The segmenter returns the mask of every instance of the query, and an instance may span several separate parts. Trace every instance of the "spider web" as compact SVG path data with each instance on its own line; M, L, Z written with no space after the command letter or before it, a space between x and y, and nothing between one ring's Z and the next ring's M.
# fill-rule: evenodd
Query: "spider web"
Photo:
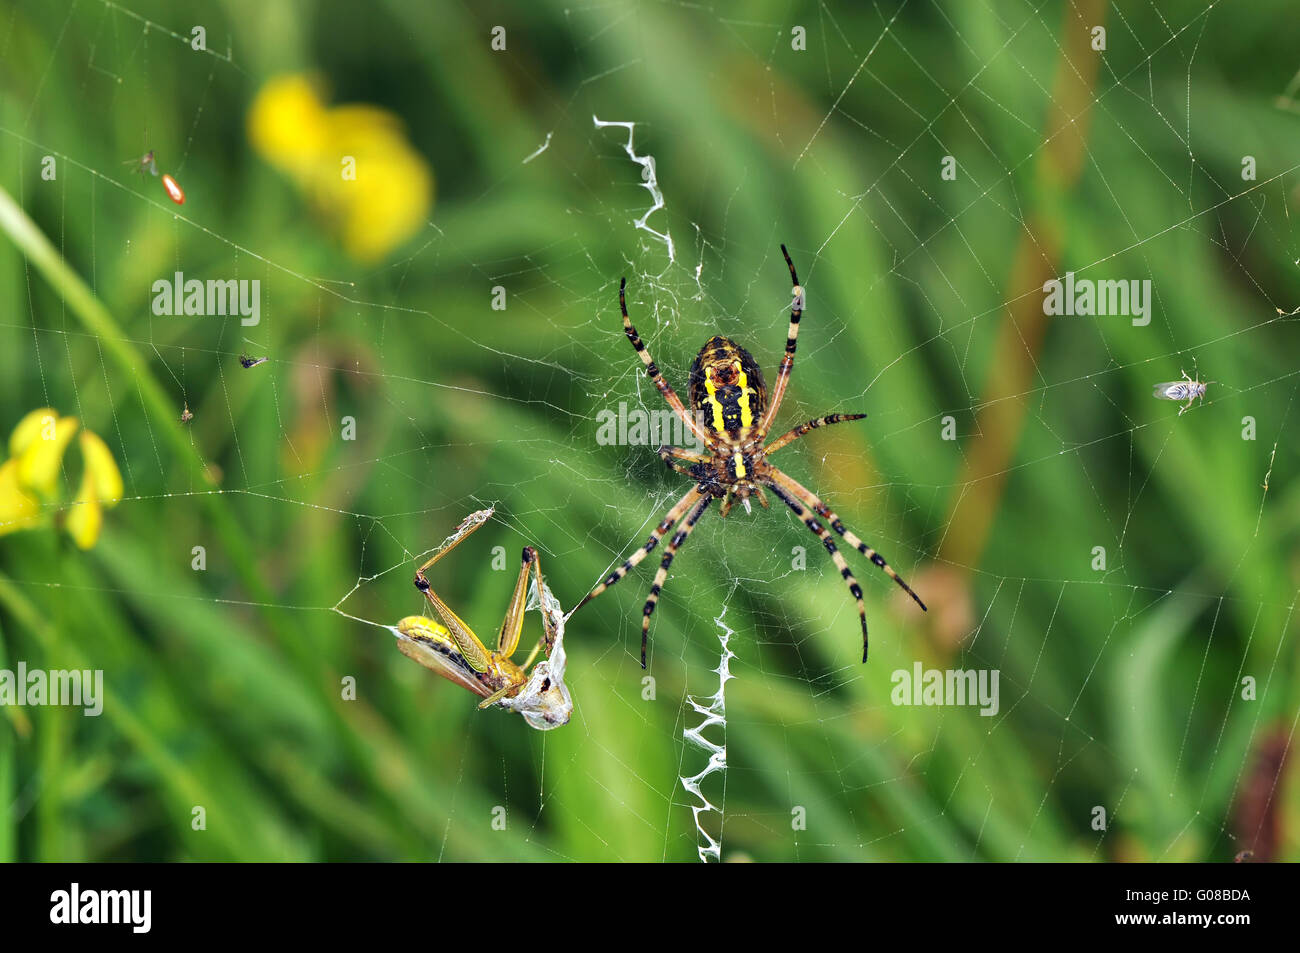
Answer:
M1220 74L1238 39L1229 3L1100 7L1086 3L903 4L851 13L817 2L767 21L682 5L581 5L550 14L541 33L567 51L560 75L513 53L451 61L495 77L491 87L562 90L506 125L497 154L469 175L431 145L441 191L430 222L396 262L366 271L296 250L223 207L243 116L213 111L247 99L249 79L276 71L241 51L241 24L208 22L210 53L196 53L177 14L101 0L42 11L56 41L3 112L4 183L121 318L121 335L177 404L196 410L189 438L216 485L179 464L160 420L98 334L79 325L28 264L6 322L24 389L101 431L122 465L128 495L109 516L98 572L73 582L7 567L22 591L68 589L160 625L183 607L229 633L230 651L299 665L294 702L315 714L336 690L301 660L321 652L331 673L366 672L363 702L311 736L315 748L375 745L436 791L441 804L414 818L421 857L524 856L558 859L1222 859L1261 846L1278 812L1295 720L1292 411L1300 373L1279 358L1295 345L1295 82L1283 66L1269 91L1237 90ZM867 411L867 421L808 434L777 459L894 565L931 606L924 616L882 574L842 546L866 594L872 660L861 665L855 604L818 543L784 507L707 514L679 554L652 621L649 671L639 669L641 610L659 553L567 622L572 723L545 736L401 659L385 629L422 607L409 578L420 556L472 511L495 508L491 523L437 569L436 588L483 635L503 613L519 545L538 546L549 585L566 609L638 547L688 485L645 445L602 445L601 412L663 407L621 332L616 290L625 274L632 320L678 393L695 350L718 332L750 348L773 382L790 307L781 243L788 243L808 299L794 372L775 432L829 412ZM47 96L50 75L76 70L89 101L126 114L191 193L184 208L123 171L113 137L91 149L66 126L75 106ZM262 325L155 318L141 293L164 258L169 271L262 281ZM216 533L214 505L247 529L247 559L267 573L260 590L231 566L184 583L129 533L175 525L179 552ZM1043 280L1153 277L1149 326L1120 317L1042 317ZM893 705L891 674L925 668L998 670L999 711ZM1193 411L1151 400L1150 386L1185 371L1216 381ZM0 30L0 49L17 49L37 7L20 3ZM447 34L484 47L490 24L451 16ZM162 75L177 82L179 116L151 113ZM298 856L389 856L359 835L342 849ZM10 809L21 818L45 789L33 772ZM436 98L438 122L471 124L483 118ZM486 827L483 807L501 804L512 819L502 837ZM52 189L30 175L44 154L62 163ZM689 88L723 90L684 107L667 74ZM340 417L350 411L365 437L337 446ZM90 247L63 247L59 236L89 220ZM306 716L285 712L266 731L302 730ZM384 16L416 28L420 16L395 3ZM352 780L341 767L317 783L344 791ZM157 576L115 572L128 554ZM721 142L735 137L751 144L740 164ZM269 364L243 371L240 353L269 354ZM1104 55L1088 46L1098 22L1108 29ZM792 50L792 26L807 28L807 51ZM1246 154L1259 157L1257 178L1240 177ZM506 17L512 51L530 42ZM496 286L508 292L502 313L487 304ZM248 833L244 857L271 850Z

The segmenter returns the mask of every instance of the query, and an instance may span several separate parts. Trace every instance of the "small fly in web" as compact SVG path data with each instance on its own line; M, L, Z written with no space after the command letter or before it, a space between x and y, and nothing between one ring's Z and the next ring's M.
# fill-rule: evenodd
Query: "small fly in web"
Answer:
M144 155L137 159L128 160L122 164L135 166L134 171L140 174L150 174L156 177L159 176L159 172L154 151L149 149Z
M1174 401L1186 401L1185 405L1179 410L1178 417L1190 409L1193 402L1199 398L1203 405L1206 388L1215 381L1199 381L1199 372L1196 379L1187 376L1184 369L1182 373L1182 380L1155 384L1153 396L1159 399Z
M787 339L770 404L761 369L750 353L729 339L716 335L706 341L691 367L688 380L691 413L664 378L630 320L625 301L626 278L620 284L619 299L625 333L663 398L705 447L705 454L669 445L657 451L669 468L688 476L695 484L668 512L644 545L582 600L578 609L618 582L659 544L664 535L685 516L684 523L668 544L643 608L641 664L645 669L649 624L675 555L713 500L721 499L720 516L727 517L736 498L748 508L751 494L766 508L765 487L790 508L827 551L856 602L861 624L864 663L868 655L868 630L862 590L823 522L892 579L923 609L927 606L877 551L856 536L818 496L769 462L769 456L818 427L862 419L866 414L831 414L802 423L764 447L791 377L805 294L785 245L781 246L792 281L793 300Z
M240 363L244 369L249 369L267 362L270 358L266 357L251 357L245 354L241 354L239 358Z
M141 158L128 160L125 164L135 166L134 171L142 174L149 174L158 178L160 174L154 150L148 150ZM172 175L167 173L161 173L162 184L169 198L176 204L185 204L185 193Z

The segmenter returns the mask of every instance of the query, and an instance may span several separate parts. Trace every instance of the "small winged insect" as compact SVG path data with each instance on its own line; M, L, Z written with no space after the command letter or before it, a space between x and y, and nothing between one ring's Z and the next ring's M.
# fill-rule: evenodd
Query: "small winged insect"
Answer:
M180 421L183 423L189 423L193 418L193 414L188 407L188 404L186 403L180 416Z
M1183 370L1183 380L1155 384L1153 395L1159 399L1174 401L1186 401L1185 405L1179 410L1179 416L1189 409L1194 401L1199 398L1203 402L1208 385L1216 382L1210 381L1202 382L1197 379L1189 378Z
M163 186L170 199L177 204L183 204L185 200L185 193L172 175L165 173L160 173L154 151L150 150L138 159L127 160L126 164L135 166L135 171L141 174L149 174L155 177L161 176Z
M250 357L245 354L241 354L239 360L243 368L248 369L269 361L269 357Z
M150 150L138 159L127 160L124 164L131 165L135 167L134 171L143 174L150 174L156 177L160 175L157 165L154 151Z

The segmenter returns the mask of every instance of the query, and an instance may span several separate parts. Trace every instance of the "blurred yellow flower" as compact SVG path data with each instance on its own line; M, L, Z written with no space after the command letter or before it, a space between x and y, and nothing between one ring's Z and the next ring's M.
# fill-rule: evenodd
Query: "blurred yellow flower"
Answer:
M400 120L391 112L369 105L326 106L308 77L288 74L268 81L254 100L248 115L248 133L251 144L266 160L287 174L335 226L349 256L367 262L379 260L416 233L427 219L433 201L434 175L426 160L409 144Z
M83 477L81 489L69 512L65 526L78 547L84 550L91 549L98 537L103 523L102 510L93 492L93 484L88 472Z
M124 487L121 475L109 448L99 436L90 431L82 431L80 442L84 465L83 483L89 482L97 498L107 505L114 505L122 498Z
M29 528L40 523L40 503L35 497L25 491L18 479L18 461L12 459L0 464L0 535Z
M66 527L77 545L83 550L91 548L97 539L102 525L102 508L115 505L123 495L123 481L110 450L100 437L89 431L83 431L80 440L84 468L81 486L67 520Z
M78 429L79 423L76 418L58 418L56 412L48 408L41 408L28 413L15 428L10 440L10 455L18 461L18 479L24 486L37 491L43 498L54 495L61 460L68 444Z
M58 477L66 449L80 428L77 418L61 417L51 408L39 408L26 415L14 429L9 442L10 459L0 465L0 535L42 525L46 522L41 503L57 503ZM83 549L90 549L98 539L103 520L102 509L121 500L124 488L120 472L110 450L99 436L81 429L79 443L83 464L81 488L70 509L65 525L76 544Z
M57 421L57 413L49 408L39 408L26 414L14 428L9 441L9 453L11 457L16 457L34 441L40 436L43 428L48 428L52 422Z
M327 144L325 133L325 108L310 82L304 76L290 75L270 80L257 95L249 112L248 123L249 138L254 148L274 164L296 177L310 176Z

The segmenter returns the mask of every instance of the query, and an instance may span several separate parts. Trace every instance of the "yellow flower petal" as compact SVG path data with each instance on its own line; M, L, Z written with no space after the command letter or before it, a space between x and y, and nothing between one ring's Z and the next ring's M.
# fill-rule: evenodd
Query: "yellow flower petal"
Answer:
M36 438L31 440L18 458L18 479L26 487L36 490L39 495L49 498L55 494L61 461L68 444L78 429L79 421L72 417L59 418L56 422L52 414L46 414L39 422Z
M433 185L432 175L422 158L405 144L405 140L396 140L385 149L358 156L358 181L343 184L351 187L343 214L343 246L353 258L368 262L380 259L414 235L425 225L432 201Z
M103 511L95 492L95 480L88 468L83 477L81 489L68 513L66 528L79 548L86 551L92 548L99 537L103 521Z
M40 437L42 427L48 418L53 421L57 419L57 412L50 408L38 408L25 415L14 428L9 443L9 453L11 457L17 457L33 442Z
M0 535L29 528L40 523L40 502L22 487L18 478L18 460L9 460L0 465Z
M109 448L98 435L88 430L83 430L79 439L85 468L82 485L88 480L92 481L95 497L110 507L122 498L124 488L120 471Z
M288 74L268 81L259 92L250 108L247 125L250 143L267 161L291 173L302 173L316 163L327 142L325 107L308 77Z

